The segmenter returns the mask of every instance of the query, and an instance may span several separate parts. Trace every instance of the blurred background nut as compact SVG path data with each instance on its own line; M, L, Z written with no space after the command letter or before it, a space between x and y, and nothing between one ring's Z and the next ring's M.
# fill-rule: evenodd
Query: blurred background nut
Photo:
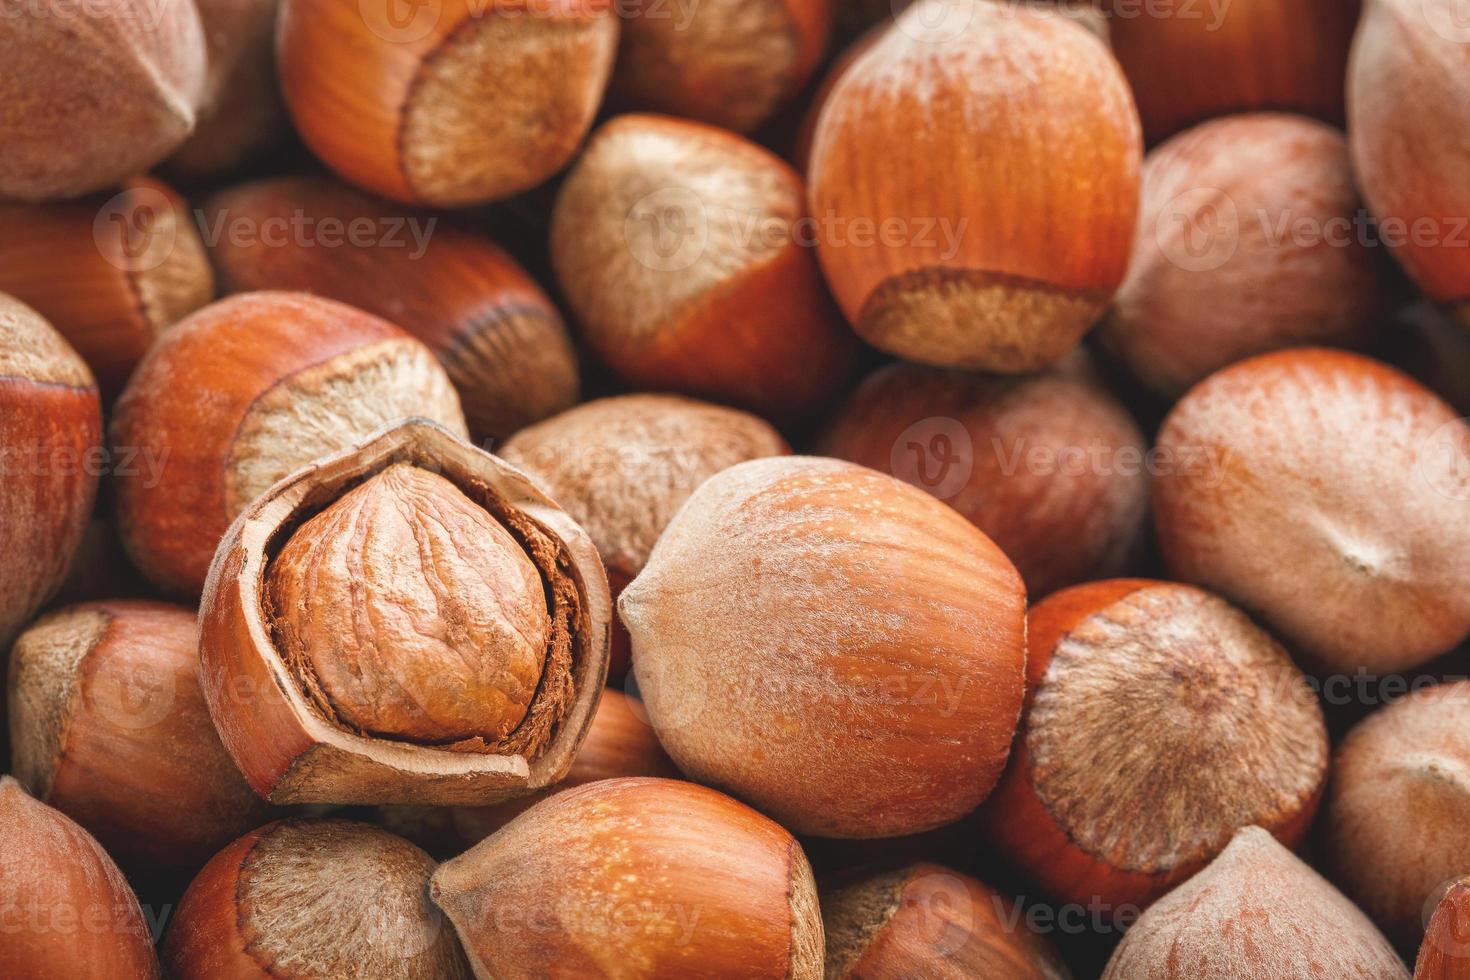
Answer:
M6 649L20 628L62 584L91 514L103 460L100 403L97 387L86 364L51 325L30 308L0 292L0 556L0 649Z
M1109 17L1112 45L1134 90L1147 139L1152 144L1209 117L1253 109L1276 109L1298 112L1340 124L1344 114L1344 86L1349 47L1359 15L1360 0L1235 0L1211 6L1168 1L1140 15ZM1100 4L1106 11L1115 5Z
M285 177L253 181L218 193L205 204L203 221L220 236L210 251L226 293L270 289L300 290L344 302L391 321L423 341L439 359L458 391L471 431L480 438L502 439L519 429L572 406L580 398L577 355L558 310L516 260L485 237L458 226L447 219L378 201L330 179Z
M278 0L195 0L203 26L207 57L205 89L193 135L166 160L165 167L171 176L180 180L206 180L222 176L258 159L284 138L289 128L277 81L274 47Z
M536 480L592 536L607 571L614 600L642 570L659 536L691 493L710 476L738 462L789 453L788 445L771 425L748 413L677 396L640 394L608 398L586 403L516 434L500 449L501 456ZM630 654L626 631L619 623L614 630L610 680L621 681L628 667Z
M1470 873L1470 858L1461 844L1470 834L1470 680L1419 691L1374 713L1353 729L1338 749L1324 827L1330 875L1406 953L1417 948L1425 926L1425 909L1445 881Z
M806 457L780 457L738 464L705 481L673 519L641 574L624 590L618 609L632 637L634 675L655 729L669 754L686 774L742 797L797 833L842 837L881 837L920 832L954 821L973 810L993 788L1004 766L1021 704L1025 665L1024 587L1014 567L987 537L945 504L903 482L854 464Z
M897 980L913 976L936 980L965 980L969 978L1020 980L1068 980L1072 976L1049 940L1029 927L1011 902L979 881L938 865L921 862L888 871L868 872L821 894L827 947L826 978L830 980Z
M184 0L111 0L107 3L81 5L61 0L38 0L7 12L6 29L0 36L0 62L7 66L0 83L0 144L6 148L0 163L0 198L40 201L74 197L103 189L144 172L179 146L192 131L205 88L206 56L203 32L195 3Z
M98 380L105 403L111 404L150 345L163 331L214 298L214 279L203 245L186 202L167 186L148 177L127 180L115 194L104 193L74 201L35 205L0 205L0 289L27 303L49 320L86 361Z
M199 687L196 616L191 609L150 601L113 601L73 606L40 619L19 636L10 657L9 714L15 773L39 799L77 820L131 870L197 869L223 845L267 818L267 809L250 790L219 742Z
M464 436L466 428L458 397L444 369L424 345L390 323L343 304L299 293L260 292L234 296L202 309L163 335L142 362L116 406L111 429L112 445L148 452L163 465L151 478L138 471L116 481L119 527L129 554L141 570L161 588L179 595L198 595L216 547L233 518L273 483L314 459L350 447L384 425L409 416L424 416Z
M1450 884L1443 896L1434 907L1416 962L1414 980L1465 980L1470 977L1470 879L1463 878Z
M1272 638L1224 601L1194 588L1157 582L1116 579L1063 590L1034 607L1028 619L1028 703L1008 772L983 811L987 829L1003 855L1054 896L1070 902L1145 905L1208 863L1241 827L1258 824L1294 847L1305 837L1327 778L1329 748L1322 713L1306 679Z
M643 0L633 3L621 20L621 45L611 83L610 99L622 107L687 117L738 132L751 132L799 91L824 56L832 20L832 0L708 0L683 7Z
M1352 903L1263 829L1250 826L1239 831L1226 849L1207 868L1154 904L1125 935L1103 974L1103 980L1280 980L1284 978L1363 978L1367 980L1408 980L1409 973L1382 935Z
M636 387L684 392L787 419L820 409L835 395L850 370L855 344L827 295L804 232L805 192L799 175L768 151L720 129L660 116L620 116L600 127L561 188L552 217L551 256L558 280L588 345L623 382Z
M210 710L229 753L257 793L279 803L488 805L545 788L563 779L586 732L606 675L611 604L602 567L587 535L523 475L432 423L412 419L355 448L312 464L272 487L245 510L223 539L205 587L201 618L200 656ZM257 694L252 700L234 695L241 688Z
M864 339L891 354L934 365L1016 373L1038 370L1067 353L1102 314L1124 275L1134 231L1142 149L1136 110L1123 75L1105 47L1079 26L1057 17L983 0L923 0L907 10L837 81L817 123L808 175L813 213L824 224L817 254L844 314Z
M374 827L338 820L287 820L255 830L226 847L199 873L185 894L171 922L164 946L164 961L170 980L269 980L287 975L295 980L337 980L344 977L371 977L375 980L468 980L471 972L451 929L427 898L427 884L436 864L414 845Z
M1128 275L1100 332L1103 342L1149 387L1172 398L1212 372L1251 355L1302 344L1365 347L1387 311L1392 289L1383 252L1367 245L1371 232L1354 186L1345 139L1338 130L1303 117L1272 113L1253 113L1207 122L1172 139L1148 155L1144 166L1141 216Z
M15 779L0 775L0 881L7 927L0 931L0 972L15 980L37 980L54 977L106 977L112 980L158 980L160 972L143 911L121 871L97 842L69 818L31 798Z
M1033 601L1069 584L1122 571L1137 543L1147 511L1148 480L1145 439L1127 412L1092 374L1080 351L1052 370L1022 378L1000 378L904 364L889 365L870 376L842 406L819 441L819 451L894 475L946 501L994 540L1021 572Z
M540 184L565 166L579 147L601 101L617 46L618 24L608 0L451 0L414 6L407 18L390 6L361 4L355 0L281 0L277 52L286 103L303 140L323 162L351 183L394 200L455 208L501 199Z
M545 800L465 854L439 866L429 892L454 925L480 980L520 980L563 973L569 976L616 975L630 979L698 976L814 980L823 976L823 933L815 883L800 844L775 822L717 792L688 783L655 779L613 779L578 787Z
M1296 349L1252 358L1215 373L1180 400L1160 431L1157 447L1182 461L1192 458L1199 464L1172 467L1154 482L1154 512L1160 544L1170 573L1219 593L1263 618L1310 666L1338 671L1395 671L1409 669L1453 648L1470 633L1470 428L1449 405L1406 376L1364 356L1319 349Z
M485 807L378 807L377 816L384 827L411 840L435 854L457 855L495 832L530 807L556 793L599 780L633 776L679 778L679 772L663 750L647 720L643 706L618 690L603 691L585 741L575 756L566 777L552 787L515 800Z
M1354 44L1348 82L1349 132L1354 163L1363 194L1395 256L1429 298L1449 308L1470 329L1470 181L1465 180L1463 164L1467 150L1466 118L1470 118L1470 22L1458 0L1365 0L1364 15Z

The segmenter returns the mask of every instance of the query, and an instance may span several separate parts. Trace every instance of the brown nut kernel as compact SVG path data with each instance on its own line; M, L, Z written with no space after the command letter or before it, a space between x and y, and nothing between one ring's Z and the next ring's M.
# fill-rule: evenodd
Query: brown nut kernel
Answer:
M37 205L0 205L0 287L43 314L81 355L96 376L105 403L111 404L144 354L161 333L214 298L214 277L187 203L169 187L148 177L126 181L116 193L106 192L80 200Z
M197 596L220 538L238 514L272 484L315 459L349 447L384 426L409 416L425 416L464 436L466 428L458 397L440 364L425 346L388 322L343 304L299 293L261 292L232 296L200 310L164 334L141 363L115 407L111 432L113 446L130 454L133 466L116 481L119 529L130 557L153 582L171 593Z
M880 873L870 873L823 894L822 903L827 949L826 980L900 980L917 976L932 980L970 980L975 977L1014 980L1069 980L1071 975L1048 939L1030 929L1009 900L977 880L936 864L919 863Z
M427 884L436 864L414 845L368 825L336 820L288 820L254 830L219 853L194 879L175 912L162 953L170 980L335 980L352 976L380 980L468 980L470 972L452 929L427 898Z
M1249 827L1240 830L1224 851L1208 867L1155 903L1126 933L1102 975L1102 980L1340 980L1351 977L1366 980L1408 980L1409 973L1377 928L1348 899L1261 828Z
M232 839L269 819L268 810L250 790L221 745L207 711L198 680L197 623L193 610L158 602L117 600L74 606L43 617L21 634L10 654L9 710L15 773L41 800L77 820L130 869L195 870Z
M526 980L549 976L617 976L633 980L682 977L746 977L752 980L816 980L822 976L823 938L815 884L802 847L786 830L760 814L715 791L684 782L655 779L613 779L558 793L531 809L467 853L440 865L431 882L431 896L454 925L480 980Z
M141 907L121 871L96 841L69 818L31 798L14 778L0 775L0 888L4 895L7 924L0 932L0 972L9 980L44 980L48 978L106 977L110 980L158 980L159 966Z
M564 777L588 727L606 672L610 604L605 577L592 543L577 525L519 472L430 423L415 419L390 428L357 447L313 463L272 488L244 511L227 534L212 565L201 613L200 653L207 701L226 748L256 792L276 802L464 804L491 804L549 786Z
M1009 770L981 813L1001 852L1055 897L1080 903L1147 904L1207 864L1242 826L1261 825L1294 847L1304 839L1327 779L1329 746L1322 712L1305 678L1274 639L1221 599L1187 586L1137 580L1113 580L1064 589L1035 606L1028 617L1028 700Z
M286 101L301 137L322 161L347 180L367 190L398 201L456 208L504 198L538 185L560 170L579 148L601 101L615 54L619 27L609 0L447 0L413 10L405 20L394 8L363 6L355 0L282 0L278 26L279 71Z
M421 340L436 354L458 391L472 433L501 440L521 428L572 406L579 398L577 354L560 314L536 283L515 260L486 237L455 226L446 219L378 201L328 178L288 177L253 181L218 193L205 204L205 225L221 232L211 251L225 292L271 289L299 290L334 299L388 319ZM231 234L237 223L249 232L304 221L306 231L280 241L259 234L237 241ZM329 248L326 227L352 228L370 222L375 237L362 246L351 236Z
M997 547L961 515L921 490L872 470L832 459L779 457L738 464L705 481L670 523L641 574L624 591L618 608L632 638L635 679L662 744L685 773L745 799L798 833L839 837L885 837L922 832L962 818L988 795L1004 768L1021 707L1025 668L1025 594L1019 575Z

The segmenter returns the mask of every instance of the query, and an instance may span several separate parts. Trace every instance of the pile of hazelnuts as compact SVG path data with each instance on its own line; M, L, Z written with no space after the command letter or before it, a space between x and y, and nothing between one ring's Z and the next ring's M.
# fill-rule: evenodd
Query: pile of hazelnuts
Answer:
M0 17L0 658L0 977L4 980L762 980L1322 980L1470 978L1470 20L1457 0L31 0Z

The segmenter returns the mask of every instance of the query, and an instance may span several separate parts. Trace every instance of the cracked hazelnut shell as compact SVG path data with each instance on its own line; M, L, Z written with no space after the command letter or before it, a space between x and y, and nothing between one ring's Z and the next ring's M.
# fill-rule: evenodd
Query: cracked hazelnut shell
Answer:
M749 134L799 92L823 58L831 28L833 0L708 0L680 10L648 3L621 19L620 50L610 85L610 101L627 108L684 117Z
M127 452L134 465L116 481L118 524L130 557L153 582L171 594L198 595L216 547L233 519L273 483L314 460L354 445L383 426L410 416L428 417L462 436L467 432L457 393L438 361L425 346L394 325L344 304L300 293L258 292L233 296L203 308L166 332L148 353L118 400L111 424L111 443L118 452Z
M1470 114L1470 38L1463 9L1450 0L1365 0L1362 21L1354 42L1348 76L1348 128L1355 171L1364 196L1394 254L1425 294L1451 311L1463 326L1470 328L1470 193L1463 167L1467 146L1463 122ZM1389 221L1397 225L1389 238Z
M392 8L361 6L354 0L282 0L278 25L278 64L285 100L301 137L321 160L350 183L390 199L439 207L462 207L502 199L541 184L561 169L580 147L602 99L616 51L619 25L609 0L450 0L414 8L406 19Z
M214 298L214 276L187 202L164 183L145 177L128 180L119 189L77 200L45 204L0 206L0 290L17 297L47 318L87 362L96 377L105 402L111 404L149 347L163 331Z
M1362 912L1335 888L1265 831L1255 826L1240 830L1211 865L1148 908L1124 936L1103 973L1102 980L1280 980L1287 977L1320 980L1352 977L1367 980L1408 980L1408 971L1385 939Z
M536 791L564 778L588 727L606 675L610 601L603 569L587 534L518 471L431 423L413 419L295 472L245 509L224 538L210 572L201 611L200 654L206 699L225 747L257 793L277 803L486 805Z
M718 792L689 783L656 779L613 779L567 790L537 805L472 850L439 866L429 892L454 926L480 980L523 980L550 975L593 976L612 974L635 978L740 976L776 980L815 980L823 975L823 936L815 882L799 842L775 822Z
M1305 837L1327 779L1329 748L1322 712L1307 681L1275 640L1223 600L1192 587L1144 580L1112 580L1068 588L1035 605L1028 618L1027 701L1010 767L982 812L987 833L1003 855L1051 894L1067 902L1145 905L1208 864L1243 826L1259 825L1294 847Z
M1167 463L1153 485L1155 526L1170 574L1219 593L1259 617L1313 668L1388 672L1409 669L1457 646L1470 628L1470 467L1470 429L1453 408L1410 378L1373 360L1345 352L1305 348L1258 356L1226 368L1200 383L1178 402L1159 433L1156 449Z
M1330 877L1404 950L1414 950L1422 937L1428 909L1446 882L1470 873L1470 860L1463 846L1470 828L1470 682L1458 681L1419 691L1378 710L1354 727L1337 749L1332 787L1325 806L1324 839Z
M705 479L738 462L790 453L784 438L765 421L741 411L672 395L633 394L591 401L517 433L503 445L500 455L535 479L592 536L607 571L614 599L641 572L659 536L688 497ZM630 656L626 631L619 622L614 629L610 677L617 682L626 674Z
M1147 513L1146 443L1135 422L1093 374L1080 353L1045 373L1019 378L987 376L905 364L890 365L872 374L837 411L818 443L819 451L894 475L939 497L983 530L1018 567L1033 601L1062 587L1122 571L1134 551Z
M0 62L8 66L0 82L0 103L7 107L0 119L0 143L7 149L0 163L0 199L43 201L70 198L97 191L143 173L182 143L194 127L197 107L204 94L206 64L205 39L194 3L151 3L146 0L120 0L98 5L79 5L60 0L39 0L8 12L7 28L0 40Z
M1182 133L1151 152L1144 162L1141 214L1128 274L1099 330L1100 339L1142 383L1172 398L1213 372L1249 356L1303 344L1365 348L1385 314L1393 291L1386 262L1363 238L1362 210L1343 133L1327 125L1301 116L1259 111L1210 121Z
M744 138L702 124L650 114L617 117L599 128L560 189L551 221L551 257L558 282L590 348L624 383L637 388L678 391L785 419L818 410L834 396L850 371L856 345L826 293L811 249L801 242L805 205L802 179L779 158Z
M817 250L827 282L850 323L865 340L888 353L927 364L1009 373L1033 372L1061 358L1102 315L1126 271L1137 211L1142 144L1132 96L1116 61L1088 30L1057 16L983 0L923 0L911 7L844 73L828 97L817 124L808 172L811 211L822 227Z
M107 977L111 980L158 980L160 973L149 930L137 898L116 864L90 835L65 815L31 798L15 779L0 775L0 888L5 896L6 928L0 931L0 973L12 980L43 980L47 978Z
M102 459L102 422L98 390L89 368L58 332L31 308L0 292L0 463L0 554L6 557L0 565L0 649L6 649L20 628L62 584L91 517Z
M961 515L926 493L874 470L832 459L777 457L732 466L703 483L669 524L643 571L624 591L618 608L632 638L634 677L652 723L670 757L693 779L719 786L803 834L855 838L897 836L936 828L967 815L989 794L1004 767L1021 705L1025 668L1025 593L1019 575L1000 549Z
M451 927L427 898L427 885L436 863L411 843L371 826L339 820L285 820L253 831L222 850L192 882L172 917L162 954L170 980L331 980L346 977L371 977L375 980L469 980L469 969Z
M20 635L10 655L9 711L14 773L39 799L77 821L124 864L134 869L197 869L225 844L268 819L268 810L251 791L221 746L199 687L196 614L188 608L144 600L119 600L76 605L46 615Z
M218 193L205 204L205 225L223 232L211 252L225 292L267 289L299 290L341 301L389 320L420 339L436 354L457 389L472 433L497 440L577 403L580 385L577 355L559 312L526 270L488 238L437 217L381 202L326 178L286 177L253 181ZM298 221L309 222L280 242L267 242L263 236L233 241L230 232L240 222L245 230L285 228ZM347 233L337 247L326 247L331 227L323 222L336 222L345 233L366 223L373 237L361 246Z
M967 980L972 977L1017 980L1070 980L1071 974L1047 937L1028 928L1014 902L979 881L937 864L922 862L888 870L869 872L823 893L822 902L827 951L825 976L831 980L895 980L920 976L931 980Z

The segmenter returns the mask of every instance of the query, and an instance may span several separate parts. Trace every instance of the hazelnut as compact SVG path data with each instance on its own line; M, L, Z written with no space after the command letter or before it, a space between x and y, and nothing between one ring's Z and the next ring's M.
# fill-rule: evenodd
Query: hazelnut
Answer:
M102 423L98 389L84 361L36 311L0 293L0 455L0 557L0 650L6 649L20 628L63 583L92 511L102 459Z
M10 657L9 715L15 774L41 800L75 819L125 864L134 868L195 870L232 839L269 817L225 753L209 717L199 685L196 616L191 610L158 602L121 600L73 606L43 617L21 634Z
M790 154L790 158L797 171L805 175L809 173L812 147L821 113L837 84L856 61L882 38L888 25L883 22L871 26L843 49L830 63L807 103L807 107L801 119Z
M134 462L116 481L119 528L131 558L153 582L172 593L198 595L216 546L232 520L273 483L313 460L351 446L384 425L408 416L425 416L463 435L466 431L459 400L444 370L425 346L388 322L337 302L296 293L263 292L237 295L205 307L165 333L144 358L117 404L112 421L111 442Z
M1222 370L1197 386L1177 404L1159 434L1156 450L1166 464L1154 484L1154 511L1161 548L1172 574L1211 589L1260 616L1294 649L1322 669L1392 671L1412 668L1454 647L1470 630L1470 477L1464 464L1470 430L1451 407L1401 373L1360 355L1317 349L1300 349L1259 356Z
M867 874L832 891L823 890L822 903L827 949L825 976L830 980L893 980L920 976L934 980L965 980L969 978L1006 978L1010 980L1067 980L1072 976L1048 940L1021 921L1011 902L979 881L936 864L916 863L893 870Z
M211 252L226 292L272 289L302 290L347 303L400 325L434 351L457 389L472 432L496 440L573 405L578 400L579 372L576 353L558 310L517 262L489 239L436 218L374 200L330 179L285 177L254 181L217 194L206 205L205 225L222 232ZM239 223L250 229L301 227L301 233L274 240L262 235L232 240L229 230ZM361 226L373 229L372 240L328 237Z
M67 0L36 0L24 9L10 9L0 45L0 62L7 66L0 80L0 103L7 107L0 119L0 144L6 148L0 163L0 198L37 201L67 198L97 191L144 172L175 149L191 132L205 83L205 44L199 16L194 3L115 0L105 4L80 6Z
M1303 113L1337 123L1343 122L1344 83L1349 48L1359 14L1360 0L1232 0L1227 4L1190 11L1185 3L1168 3L1159 14L1110 18L1112 46L1136 94L1145 134L1152 144L1204 119L1239 111L1270 108Z
M1470 680L1420 690L1371 714L1353 729L1337 750L1332 788L1326 805L1325 842L1331 877L1402 949L1413 950L1421 940L1429 908L1447 881L1470 873L1470 858L1463 845L1470 828Z
M620 48L610 87L610 99L626 107L686 117L746 134L768 119L801 89L823 58L832 23L832 0L707 0L679 11L652 0L644 0L621 20Z
M828 282L857 333L884 351L929 364L1016 373L1038 370L1068 352L1103 313L1125 273L1135 224L1142 148L1136 112L1124 77L1104 46L1084 29L1053 15L983 0L922 0L907 10L838 80L818 120L809 170L812 212L824 227L817 250Z
M1147 510L1146 444L1131 416L1094 377L1080 351L1062 365L1038 375L1016 378L975 375L913 365L893 364L871 375L838 411L818 444L821 452L887 472L943 499L987 534L1017 566L1033 599L1089 578L1121 572L1135 548Z
M352 0L281 0L277 52L285 100L301 137L321 160L348 181L393 200L444 207L466 206L508 197L546 181L569 161L586 134L603 95L616 50L619 25L607 0L447 0L415 8L406 20L383 7L368 10Z
M551 221L551 257L559 283L588 343L613 372L630 386L681 391L783 417L811 412L829 401L847 377L855 344L824 290L814 256L800 239L804 209L802 179L775 155L734 135L701 124L657 116L619 116L600 128L561 188Z
M0 967L9 979L106 977L110 980L157 980L161 974L139 900L114 862L89 834L61 813L31 798L15 779L0 775L0 882L4 889L5 928L0 931Z
M1207 122L1170 140L1148 155L1144 165L1141 215L1128 275L1100 332L1103 341L1142 382L1161 394L1173 397L1216 370L1256 353L1306 344L1358 347L1367 345L1391 295L1388 269L1360 235L1362 213L1343 134L1327 125L1303 117L1274 113L1253 113Z
M999 548L963 517L925 492L864 467L829 459L782 457L738 464L704 482L669 524L642 573L624 591L618 608L632 638L634 676L659 739L683 772L741 797L798 833L838 837L882 837L915 833L948 824L970 812L989 794L1004 767L1022 700L1025 665L1025 593L1019 576Z
M1222 853L1207 868L1154 904L1122 938L1101 980L1281 980L1285 978L1363 978L1367 980L1408 980L1408 971L1376 928L1354 905L1268 833L1254 826L1241 829Z
M1414 980L1465 980L1470 977L1470 944L1466 941L1470 933L1470 878L1463 878L1450 885L1434 909L1417 959Z
M604 690L583 744L578 751L565 778L552 786L526 797L487 807L379 807L378 817L386 828L409 838L432 852L458 854L489 836L525 810L555 793L599 780L634 776L679 778L679 772L666 755L647 720L642 705L618 690Z
M540 803L470 851L439 866L429 892L454 925L478 978L508 980L556 975L651 977L697 976L816 980L823 975L823 930L812 871L798 842L778 824L713 790L679 781L634 778L601 781L560 793Z
M503 445L500 455L535 479L592 537L607 571L614 600L642 570L659 536L689 495L707 478L737 462L789 453L789 446L769 424L747 413L676 396L658 395L629 395L590 402L518 433ZM619 681L627 671L630 654L626 632L619 623L614 630L610 677Z
M257 793L279 803L351 803L490 804L540 789L563 779L586 732L606 671L610 598L596 551L583 531L520 473L431 423L416 419L384 431L363 445L316 462L282 480L243 511L222 542L206 584L201 616L200 657L207 701L226 748Z
M274 42L278 0L196 0L204 31L207 54L207 70L204 95L193 134L165 162L169 173L184 180L205 180L227 174L262 155L283 137L289 129L276 77Z
M1349 134L1358 182L1387 244L1423 292L1455 313L1462 324L1470 329L1470 248L1466 247L1466 223L1470 218L1470 187L1464 177L1465 142L1464 121L1470 114L1470 74L1465 69L1470 47L1464 12L1454 0L1368 0L1354 46L1348 77Z
M1010 768L983 812L987 829L1005 856L1053 895L1065 901L1146 904L1208 863L1241 827L1258 824L1294 847L1306 835L1327 777L1329 745L1322 713L1310 687L1280 645L1237 610L1208 593L1187 586L1136 580L1113 580L1065 589L1035 606L1028 619L1027 703Z
M470 971L453 932L427 898L427 884L436 864L414 845L376 828L340 820L288 820L257 829L225 848L195 878L175 911L162 954L170 980L263 980L280 977L320 980L347 977L369 977L378 980L469 980Z
M203 244L185 202L170 187L146 177L127 181L115 195L106 193L79 200L48 204L0 206L0 288L33 307L53 324L91 367L107 404L117 396L136 365L162 331L213 299L215 282Z

